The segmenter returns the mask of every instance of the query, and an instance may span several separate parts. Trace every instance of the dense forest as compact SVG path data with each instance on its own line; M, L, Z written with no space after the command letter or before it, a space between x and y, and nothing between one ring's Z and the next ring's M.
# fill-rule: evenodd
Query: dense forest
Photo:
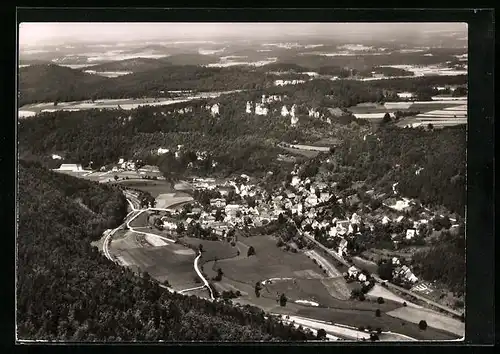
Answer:
M280 58L280 62L299 65L313 70L325 66L347 67L351 69L360 70L365 70L369 68L377 67L383 65L399 65L403 64L410 65L429 65L442 63L456 59L451 53L432 53L432 56L426 56L426 52L416 53L409 53L393 52L391 53L376 55L340 55L336 56L332 55L327 56L319 54L300 55L292 56L285 58Z
M92 160L96 166L118 161L119 157L145 159L160 147L174 149L179 145L184 145L185 150L203 150L208 152L216 162L233 170L261 171L271 167L279 152L283 151L275 146L279 141L307 140L324 133L332 127L324 122L307 116L301 117L300 129L291 127L290 118L281 117L277 106L268 117L244 113L247 96L236 95L231 97L220 99L220 116L212 117L206 107L206 102L198 101L161 107L146 106L130 111L108 110L89 110L74 112L59 111L41 114L35 117L21 120L18 127L20 147L37 155L48 155L54 153L61 153L69 160L77 161L86 165ZM190 108L187 113L184 108Z
M466 128L462 126L451 127L438 130L427 131L423 129L402 129L391 125L378 130L376 134L370 136L347 140L336 149L335 154L338 159L339 165L343 166L349 173L343 173L352 181L366 180L369 185L378 187L388 193L392 193L392 184L398 182L397 191L404 196L418 199L425 205L442 205L451 211L463 216L465 212L466 182Z
M107 78L91 74L87 74L80 70L72 69L55 65L35 65L21 68L19 74L20 106L31 103L40 102L89 100L118 98L165 97L161 91L176 90L221 91L241 89L252 89L270 87L279 76L258 72L245 67L212 68L189 65L176 66L172 65L112 78Z
M447 231L442 232L441 236L437 242L431 245L429 250L417 252L412 258L412 263L415 273L421 276L428 281L436 281L447 286L450 290L460 295L464 294L465 288L465 275L466 271L465 254L466 250L464 228L460 226L458 235L453 236Z
M141 57L115 61L86 67L82 70L93 70L98 72L111 71L124 71L141 72L163 68L167 66L196 65L204 65L217 62L219 58L208 55L203 55L196 53L187 53L185 54L175 54L167 57L159 58L143 58Z
M17 243L17 333L19 339L33 339L79 341L188 341L199 340L226 341L301 340L313 338L312 334L282 324L271 318L266 319L262 310L249 306L235 307L225 302L211 302L197 297L172 294L162 288L145 273L138 277L128 270L106 259L90 242L100 237L99 227L113 227L118 225L126 212L126 202L118 189L54 173L35 163L20 161L19 170L19 225Z

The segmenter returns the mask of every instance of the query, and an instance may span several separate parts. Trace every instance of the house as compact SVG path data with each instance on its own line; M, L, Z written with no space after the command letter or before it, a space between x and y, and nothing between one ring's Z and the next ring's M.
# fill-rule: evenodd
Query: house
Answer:
M414 97L413 93L407 92L401 92L396 94L400 98L405 99L409 99L413 97Z
M267 115L268 113L268 108L263 105L259 103L258 102L255 106L255 114L258 115Z
M343 255L347 247L348 242L347 241L346 239L342 238L342 240L340 242L338 249L338 253L340 257L343 257Z
M405 216L399 216L396 220L396 222L400 223L401 222L403 221L404 217Z
M210 199L210 205L213 207L221 208L226 206L226 200L222 198L213 198L215 199Z
M245 110L247 114L251 114L252 112L252 105L248 100L246 103L246 110Z
M391 223L391 219L389 217L385 216L382 218L382 219L381 223L384 224L384 225L389 223L390 221Z
M409 240L413 239L415 236L416 230L414 229L407 229L406 234L406 239Z
M239 211L241 206L237 204L230 204L225 206L225 210L226 214L233 213L237 213Z
M318 199L316 195L312 194L306 198L305 202L311 206L314 206L318 204Z
M400 261L397 257L393 257L392 260L392 264L396 265L400 265Z
M351 277L358 277L356 276L360 273L359 269L354 266L351 266L348 270L348 275Z
M82 165L80 164L62 164L59 168L58 170L65 171L72 171L74 172L83 171Z
M161 147L157 149L157 154L159 155L164 154L169 152L169 149L163 148L161 148Z
M176 230L177 228L177 224L173 222L167 220L163 220L163 228L167 230Z
M63 158L61 156L56 154L52 154L52 159L58 159L59 160Z
M361 217L355 213L353 213L353 215L351 217L351 223L354 224L360 224L361 220Z
M361 282L365 282L367 279L366 275L362 273L359 273L358 277L356 278Z

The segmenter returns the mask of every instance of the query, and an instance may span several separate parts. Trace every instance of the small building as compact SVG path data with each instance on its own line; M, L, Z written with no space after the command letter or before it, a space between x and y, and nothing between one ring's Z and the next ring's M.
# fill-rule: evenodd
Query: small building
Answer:
M62 164L59 168L58 170L65 171L72 171L74 172L83 171L82 165L80 164Z
M397 96L402 99L409 99L414 97L414 94L409 92L399 92L401 93L397 93Z
M359 273L360 272L359 269L354 266L351 266L348 270L348 275L351 277L357 277L357 276Z
M409 240L413 239L415 237L416 231L415 229L411 228L409 229L407 229L406 234L406 239Z
M226 206L226 200L222 198L215 198L210 200L210 205L213 207L221 208Z

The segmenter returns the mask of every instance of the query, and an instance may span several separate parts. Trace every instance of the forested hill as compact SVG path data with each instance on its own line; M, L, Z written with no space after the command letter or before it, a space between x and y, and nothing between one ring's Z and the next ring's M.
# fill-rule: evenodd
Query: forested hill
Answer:
M67 68L54 65L37 65L21 68L19 74L20 106L31 103L40 102L87 100L95 99L153 97L165 97L164 92L172 90L223 91L241 89L260 89L271 86L278 76L255 71L248 68L238 68L234 67L222 68L212 68L190 65L170 65L166 64L154 69L113 78L107 78L97 75L85 73L81 70Z
M19 217L17 243L17 331L19 339L63 340L68 341L176 341L209 340L220 341L301 340L307 338L305 333L283 325L271 319L265 320L263 311L250 307L237 308L228 304L214 303L198 298L169 293L161 288L146 275L140 277L108 260L89 242L99 237L98 228L117 226L126 212L126 202L119 191L107 186L57 174L31 162L19 161Z
M168 66L199 65L205 65L217 62L218 58L214 56L197 54L198 53L187 53L185 54L176 54L160 58L145 58L141 57L115 61L86 67L82 70L94 70L98 72L111 71L121 71L142 72L150 70L154 70Z
M20 106L33 102L43 102L81 100L85 100L90 98L89 93L94 91L96 87L106 84L110 79L100 76L88 74L81 71L52 64L39 64L20 68L19 73L19 85L18 87L20 92L19 101Z

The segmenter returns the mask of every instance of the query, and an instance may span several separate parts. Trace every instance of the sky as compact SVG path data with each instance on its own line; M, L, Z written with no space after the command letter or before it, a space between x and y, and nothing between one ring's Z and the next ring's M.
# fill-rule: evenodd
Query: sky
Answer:
M55 43L63 40L84 41L115 41L150 39L207 40L226 37L239 37L247 39L259 39L269 37L286 37L314 35L322 36L352 33L365 33L370 36L385 35L392 35L400 33L421 33L439 31L463 31L466 36L468 26L464 23L219 23L89 23L73 23L69 22L53 23L48 22L42 23L30 22L20 24L19 31L19 42L20 46Z

